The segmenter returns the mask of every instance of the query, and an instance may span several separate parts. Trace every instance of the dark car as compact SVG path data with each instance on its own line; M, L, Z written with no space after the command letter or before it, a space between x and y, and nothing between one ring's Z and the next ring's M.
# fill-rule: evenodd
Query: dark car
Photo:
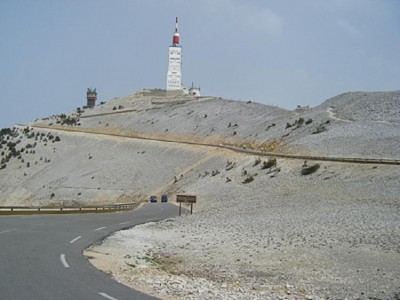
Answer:
M168 197L167 194L163 194L161 197L161 202L167 202L168 201Z
M157 196L150 196L150 202L153 203L157 203Z

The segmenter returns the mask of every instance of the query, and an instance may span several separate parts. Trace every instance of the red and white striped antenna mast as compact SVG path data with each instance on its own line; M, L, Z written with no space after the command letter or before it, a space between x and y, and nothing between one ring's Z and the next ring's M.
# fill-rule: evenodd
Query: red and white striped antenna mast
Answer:
M178 30L178 17L176 17L175 32L173 36L173 46L177 46L179 44L180 36Z

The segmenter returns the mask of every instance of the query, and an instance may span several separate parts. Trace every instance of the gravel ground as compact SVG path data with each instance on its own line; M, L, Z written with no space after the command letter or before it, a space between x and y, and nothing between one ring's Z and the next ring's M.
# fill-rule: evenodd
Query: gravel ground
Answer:
M223 170L216 176L208 175L199 179L197 174L204 174L204 168L194 170L178 183L180 188L200 196L193 215L140 226L116 234L105 240L103 244L89 250L87 255L94 257L92 263L102 269L111 272L116 279L134 287L166 299L372 299L393 299L400 294L400 204L398 196L400 191L400 168L324 163L314 175L300 176L301 162L278 160L279 173L271 179L271 170L262 170L246 157L228 157L237 165L230 171ZM254 181L244 185L243 169L256 176ZM232 181L226 182L228 176Z

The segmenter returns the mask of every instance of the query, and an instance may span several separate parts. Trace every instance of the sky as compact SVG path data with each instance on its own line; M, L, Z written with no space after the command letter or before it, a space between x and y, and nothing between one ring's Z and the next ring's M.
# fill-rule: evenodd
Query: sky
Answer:
M0 0L0 129L55 114L68 113L86 104L86 88L97 88L98 102L129 95L143 88L166 88L166 77L168 65L168 52L175 26L175 17L179 17L179 27L183 57L183 82L187 87L193 83L201 88L202 94L237 100L253 101L292 110L298 105L316 106L329 98L345 92L356 91L400 90L400 0L168 0Z

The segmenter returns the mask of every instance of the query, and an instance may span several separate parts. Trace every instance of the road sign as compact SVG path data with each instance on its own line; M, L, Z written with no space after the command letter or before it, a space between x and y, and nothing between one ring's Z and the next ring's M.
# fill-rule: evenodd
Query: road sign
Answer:
M190 195L177 195L176 202L179 203L189 203L191 204L196 203L196 196Z
M179 216L181 216L181 207L182 203L190 203L191 205L191 215L193 212L193 204L196 203L196 196L192 195L177 195L176 200L177 203L179 203Z

